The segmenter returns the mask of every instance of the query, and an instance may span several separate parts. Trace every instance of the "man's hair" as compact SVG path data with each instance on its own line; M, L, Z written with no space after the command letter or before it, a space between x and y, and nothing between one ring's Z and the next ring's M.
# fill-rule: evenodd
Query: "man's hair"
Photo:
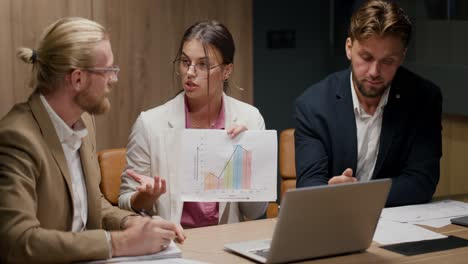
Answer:
M354 13L351 18L348 34L352 41L366 39L370 37L383 37L388 35L392 35L400 38L406 48L408 44L411 36L412 29L412 25L407 15L396 3L382 0L371 0L366 2L356 11Z
M76 17L70 17L68 18L62 18L47 27L40 41L37 49L34 49L22 47L17 49L17 57L27 63L33 63L31 83L31 87L38 89L41 93L46 94L52 92L63 80L65 75L69 73L75 69L93 67L94 61L92 50L98 42L109 38L103 26L93 21L84 18Z

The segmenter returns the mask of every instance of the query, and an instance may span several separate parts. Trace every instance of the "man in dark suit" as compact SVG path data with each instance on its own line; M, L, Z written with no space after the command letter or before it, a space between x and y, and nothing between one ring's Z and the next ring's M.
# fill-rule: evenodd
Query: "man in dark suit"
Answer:
M346 54L351 63L350 69L335 73L307 89L296 101L296 122L295 135L297 187L342 183L384 178L392 178L392 185L387 201L387 206L394 206L427 202L431 199L438 182L441 152L441 112L442 98L440 90L437 86L402 67L411 33L412 26L407 16L396 4L380 0L371 0L362 5L352 16L346 46Z

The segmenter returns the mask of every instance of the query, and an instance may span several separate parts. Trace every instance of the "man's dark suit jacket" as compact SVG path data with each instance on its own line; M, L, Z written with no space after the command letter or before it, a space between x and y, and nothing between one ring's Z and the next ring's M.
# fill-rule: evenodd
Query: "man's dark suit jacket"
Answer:
M387 105L384 109L379 150L372 179L392 178L392 186L388 197L386 206L394 206L427 202L431 199L437 185L439 178L440 159L442 154L441 145L441 119L442 97L440 90L437 86L400 66L392 82ZM327 184L329 179L337 175L341 175L346 168L352 168L356 173L357 161L357 137L355 117L353 107L350 79L350 69L330 75L320 82L308 88L296 101L296 119L295 136L297 187L313 186Z

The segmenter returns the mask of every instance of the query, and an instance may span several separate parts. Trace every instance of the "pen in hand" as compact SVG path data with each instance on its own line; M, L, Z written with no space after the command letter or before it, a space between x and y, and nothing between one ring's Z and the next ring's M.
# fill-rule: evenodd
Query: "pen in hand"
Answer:
M186 237L181 226L177 224L171 223L171 225L164 228L175 232L176 236L175 241L179 243L183 243L186 238ZM157 221L160 219L162 220L162 218L156 215L151 214L151 213L144 209L140 209L142 210L138 210L138 214L142 216L143 217L149 217Z
M151 217L152 219L153 214L150 213L144 209L142 209L138 211L138 214L142 216L143 217Z

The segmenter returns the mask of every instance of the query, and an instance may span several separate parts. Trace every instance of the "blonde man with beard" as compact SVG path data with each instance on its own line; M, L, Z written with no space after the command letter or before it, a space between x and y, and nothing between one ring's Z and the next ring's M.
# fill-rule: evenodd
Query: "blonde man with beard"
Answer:
M180 226L161 219L144 218L111 206L103 197L99 189L100 173L96 157L95 126L93 115L107 112L111 106L107 97L117 79L119 68L115 65L108 34L102 26L93 21L81 18L64 18L57 21L47 28L37 50L26 48L18 48L18 58L33 65L32 85L34 92L25 103L17 104L0 122L0 238L0 262L15 263L46 262L69 262L96 259L103 259L115 256L155 253L167 247L172 239L184 240L183 230Z

